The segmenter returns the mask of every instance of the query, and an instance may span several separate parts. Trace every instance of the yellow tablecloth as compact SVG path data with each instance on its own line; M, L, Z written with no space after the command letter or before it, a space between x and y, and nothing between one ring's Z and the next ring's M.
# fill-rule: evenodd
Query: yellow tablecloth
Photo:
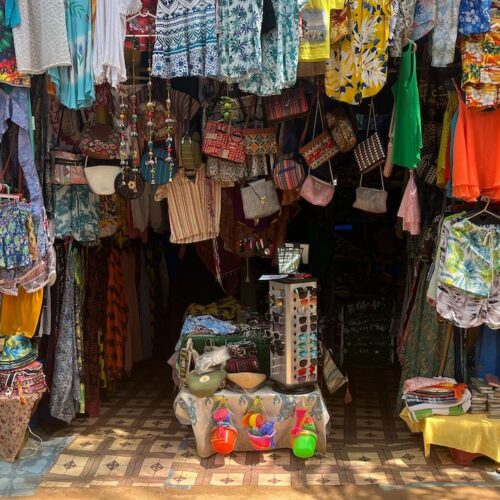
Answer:
M467 413L461 416L434 416L428 417L417 423L411 421L408 414L408 410L404 408L400 415L412 432L423 432L425 456L429 457L431 444L452 448L471 453L480 453L500 463L500 420L490 419L484 414L473 414Z

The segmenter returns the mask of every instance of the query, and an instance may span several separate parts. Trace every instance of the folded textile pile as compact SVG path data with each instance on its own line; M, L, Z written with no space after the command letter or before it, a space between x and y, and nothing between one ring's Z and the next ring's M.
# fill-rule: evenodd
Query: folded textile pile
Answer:
M425 418L432 415L440 415L459 416L467 412L471 405L471 393L465 384L458 384L454 379L448 378L437 378L415 377L405 381L402 398L408 410L410 418L416 422L420 421Z
M483 413L487 411L488 417L494 419L500 419L500 379L493 375L487 374L484 379L480 378L471 378L470 382L470 386L473 396L473 402L471 408L471 413ZM477 407L479 400L481 403L481 411L479 411ZM476 406L475 408L474 401L476 399Z

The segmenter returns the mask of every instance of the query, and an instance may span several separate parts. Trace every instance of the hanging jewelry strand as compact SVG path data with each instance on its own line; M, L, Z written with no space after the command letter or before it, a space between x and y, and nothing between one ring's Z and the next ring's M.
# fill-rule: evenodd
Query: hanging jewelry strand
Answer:
M151 183L152 185L156 184L156 174L157 160L154 156L154 117L155 103L152 98L152 71L151 48L151 44L149 39L148 68L148 80L147 89L148 93L147 112L147 135L148 157L146 162L147 166L150 170L151 176Z
M168 182L172 181L174 167L173 148L173 139L174 125L175 121L172 116L171 110L172 106L171 97L171 84L169 80L167 80L166 88L167 92L166 105L166 113L165 122L167 137L165 142L167 154L165 160L166 166L168 170Z

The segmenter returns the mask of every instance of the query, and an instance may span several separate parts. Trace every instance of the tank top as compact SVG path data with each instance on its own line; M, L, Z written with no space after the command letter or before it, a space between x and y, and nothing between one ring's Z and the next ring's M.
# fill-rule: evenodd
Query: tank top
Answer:
M412 49L413 45L410 42L403 51L400 65L399 78L393 86L392 90L394 97L394 128L392 160L395 165L413 169L419 164L422 145L422 139L420 105L416 74L416 55Z
M459 100L458 116L453 146L453 160L452 191L454 197L470 202L477 200L480 195L487 195L493 200L500 200L500 109L489 111L480 111L467 108L459 90L457 89Z

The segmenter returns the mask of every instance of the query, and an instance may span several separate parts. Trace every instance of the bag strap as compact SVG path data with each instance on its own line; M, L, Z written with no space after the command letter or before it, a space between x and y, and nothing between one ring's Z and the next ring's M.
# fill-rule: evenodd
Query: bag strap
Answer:
M381 181L382 190L385 191L385 186L383 174L381 165L379 168L380 177ZM361 173L359 187L364 187L362 186L363 176L365 174Z
M366 137L367 139L369 136L370 128L370 124L373 119L373 123L375 132L378 132L376 120L376 116L373 97L372 97L370 101L369 109L369 113L367 126Z
M319 93L316 93L313 98L313 100L311 104L310 110L307 116L304 128L301 136L300 145L301 146L303 145L308 132L309 125L310 119L314 111L315 115L315 123L313 127L313 139L314 137L316 124L317 106L317 102L319 99Z
M318 96L318 107L319 113L322 129L324 132L325 128L325 122L321 105L321 100L319 94ZM331 163L331 161L329 158L328 163L329 168L331 183L333 185L335 185L335 179L334 181L333 171ZM310 172L310 168L309 166L309 170Z

